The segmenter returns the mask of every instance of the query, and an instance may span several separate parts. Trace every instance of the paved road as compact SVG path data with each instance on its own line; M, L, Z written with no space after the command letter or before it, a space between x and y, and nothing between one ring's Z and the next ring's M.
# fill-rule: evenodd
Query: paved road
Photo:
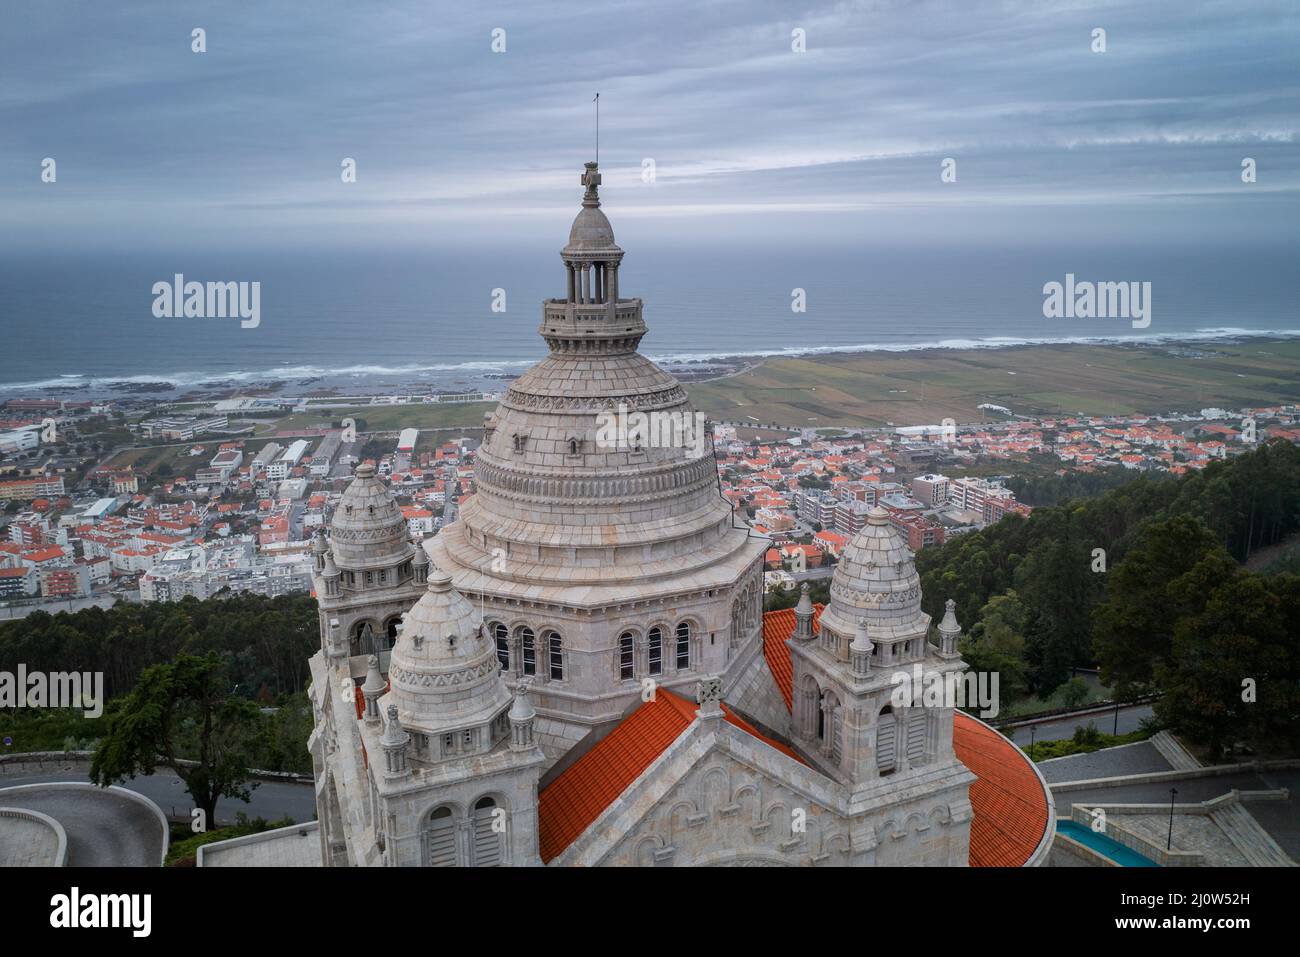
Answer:
M78 788L58 787L40 787L0 790L0 804L40 812L56 820L64 829L68 842L68 866L106 867L113 866L158 867L161 863L166 834L155 812L146 805L117 791L87 786Z
M77 599L62 599L45 602L26 604L0 605L0 620L19 619L39 610L52 615L62 612L77 611L94 606L105 608L112 607L118 599L112 594L100 594Z
M1114 709L1082 716L1055 717L1033 722L1032 741L1041 742L1066 739L1072 737L1076 727L1091 725L1106 734L1114 733L1115 714ZM1121 707L1118 724L1118 733L1122 734L1138 730L1143 719L1151 716L1153 712L1149 704ZM1025 724L1013 728L1009 727L999 728L1001 732L1017 744L1026 745L1031 741L1031 725Z
M251 817L261 816L271 822L289 816L296 824L315 820L314 788L310 785L285 782L259 782L248 805L236 799L224 798L217 805L218 824L233 823L240 811ZM178 777L170 771L159 770L155 775L138 777L123 782L123 786L150 798L169 816L188 816L193 803ZM28 775L0 775L0 788L23 784L44 783L56 781L86 781L85 772L68 771L64 772L45 772Z

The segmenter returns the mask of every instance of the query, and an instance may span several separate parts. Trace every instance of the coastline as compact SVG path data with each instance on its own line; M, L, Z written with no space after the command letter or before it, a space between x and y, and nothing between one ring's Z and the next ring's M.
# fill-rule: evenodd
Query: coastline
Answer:
M20 382L0 383L0 398L43 398L82 401L97 399L138 399L160 403L213 401L238 396L290 398L360 395L490 393L503 390L509 381L542 358L541 354L527 358L443 364L393 366L360 365L335 368L301 365L256 370L200 371L126 375L66 374ZM1140 336L1086 336L1023 338L948 339L905 344L860 344L841 346L800 346L722 354L644 353L689 386L732 379L779 360L844 361L856 358L897 356L914 358L1087 346L1142 350L1236 345L1300 340L1300 329L1270 330L1223 328Z

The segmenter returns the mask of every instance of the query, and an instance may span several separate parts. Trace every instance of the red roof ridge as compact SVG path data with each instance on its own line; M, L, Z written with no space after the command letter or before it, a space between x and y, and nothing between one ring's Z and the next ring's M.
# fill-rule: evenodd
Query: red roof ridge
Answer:
M608 734L539 792L538 807L539 850L543 861L549 863L567 848L676 741L696 718L696 705L674 692L659 687L652 699L641 703ZM803 761L791 748L757 730L724 703L722 707L727 722L796 760Z

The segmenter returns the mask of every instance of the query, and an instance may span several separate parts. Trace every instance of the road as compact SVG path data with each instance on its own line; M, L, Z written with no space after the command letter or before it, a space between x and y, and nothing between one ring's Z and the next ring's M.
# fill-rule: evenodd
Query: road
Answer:
M10 791L6 789L19 782L0 778L0 804L43 813L57 821L67 835L67 865L73 867L105 867L114 866L157 867L161 864L165 835L164 828L155 811L117 790L95 788L33 787Z
M231 798L223 798L218 802L217 815L219 824L235 823L236 815L241 812L250 817L262 817L271 822L289 816L296 824L315 820L314 788L309 784L262 781L252 793L250 804ZM122 782L122 786L138 792L154 801L169 818L189 816L193 803L180 780L173 772L161 769L153 775L137 777ZM29 775L0 775L0 788L18 785L67 781L85 782L84 772L68 771L64 772L46 772Z
M53 615L61 612L78 611L94 606L105 608L112 607L120 598L112 594L98 594L76 599L62 599L26 604L0 605L0 620L21 619L37 611L43 611Z
M999 727L1000 732L1014 742L1023 746L1031 742L1031 726L1033 727L1032 740L1038 742L1060 740L1072 737L1076 727L1092 725L1105 734L1115 733L1115 713L1113 709L1079 716L1057 716L1011 727ZM1138 730L1142 720L1152 715L1152 708L1149 704L1121 706L1118 723L1118 733L1122 734Z

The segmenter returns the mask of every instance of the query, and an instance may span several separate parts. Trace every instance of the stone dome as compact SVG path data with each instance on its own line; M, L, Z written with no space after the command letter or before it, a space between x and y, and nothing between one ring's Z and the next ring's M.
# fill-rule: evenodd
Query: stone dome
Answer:
M616 248L612 227L606 215L597 207L584 207L578 214L571 227L568 244L565 251L609 250Z
M927 634L931 618L921 610L920 579L914 564L914 556L899 532L893 528L887 510L877 506L868 512L866 524L846 545L833 575L830 591L831 601L819 620L820 627L846 637L855 636L860 618L867 619L868 637L876 644L912 639Z
M567 245L561 254L566 258L612 260L616 262L622 257L622 251L616 246L612 227L606 215L601 211L598 188L602 180L596 162L585 163L582 183L586 188L580 210L572 224Z
M363 464L357 468L354 479L343 494L330 523L330 544L336 563L340 568L351 570L390 567L414 557L414 548L410 541L407 523L399 508L376 475L373 465Z
M450 575L434 567L428 580L428 590L405 616L389 665L392 697L404 726L438 730L482 724L510 705L511 696L499 675L500 669L493 643L485 631L480 613L453 587Z
M452 573L459 587L471 594L507 581L519 595L536 586L568 585L577 587L639 584L703 573L696 587L719 587L735 576L720 567L762 547L733 522L732 505L720 495L712 442L683 388L669 373L636 351L645 330L641 299L619 298L615 273L623 252L613 245L613 232L599 206L597 164L588 163L582 180L587 190L569 242L592 245L587 251L566 248L562 255L608 273L608 285L581 290L571 282L568 299L545 301L540 331L551 353L512 382L496 410L485 418L485 435L475 458L475 495L461 507L458 519L429 543L434 562ZM645 416L651 427L643 442L635 433L634 416ZM629 424L611 443L609 425L616 420Z

